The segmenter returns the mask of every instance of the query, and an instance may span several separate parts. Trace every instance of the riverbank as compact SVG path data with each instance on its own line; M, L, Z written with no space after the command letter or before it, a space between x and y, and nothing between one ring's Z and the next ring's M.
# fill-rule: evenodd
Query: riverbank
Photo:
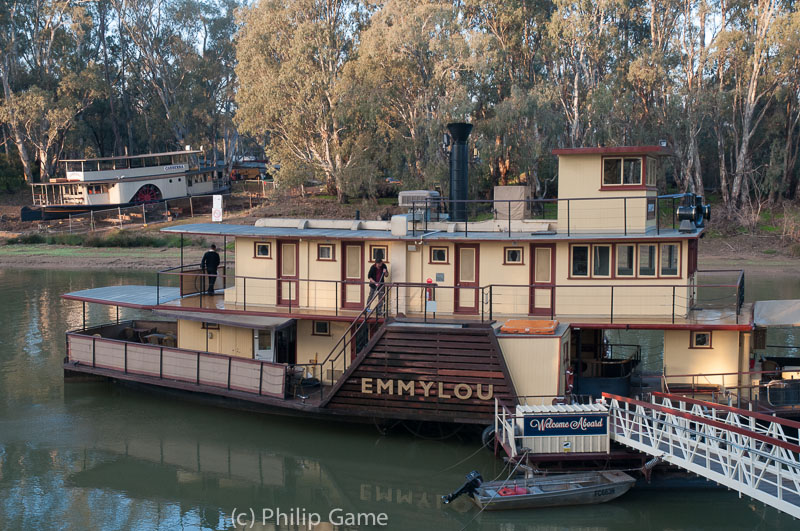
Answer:
M0 245L0 268L78 270L140 270L155 271L179 265L181 250L173 247L155 248L136 248L84 247L61 245L22 245ZM186 247L183 251L185 264L199 263L205 250L205 247Z
M181 249L174 247L134 247L130 248L114 247L88 247L64 245L31 244L18 244L14 245L0 245L0 268L87 270L145 270L152 271L177 266L180 262ZM699 261L701 269L744 269L748 271L778 271L800 276L800 259L784 255L778 255L723 245L706 245L707 241L701 241ZM185 246L184 251L184 264L199 263L206 248L202 246Z

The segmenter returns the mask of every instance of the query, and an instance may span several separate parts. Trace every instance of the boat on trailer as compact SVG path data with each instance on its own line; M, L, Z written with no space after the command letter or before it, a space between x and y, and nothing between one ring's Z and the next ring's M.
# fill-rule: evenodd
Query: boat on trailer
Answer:
M532 475L503 481L499 480L483 482L480 475L474 471L467 475L467 481L463 487L451 494L442 497L443 503L447 504L463 494L467 494L472 502L482 510L534 509L539 508L604 503L615 499L626 493L632 487L636 480L624 472L617 470L607 470L578 473L570 473L546 475Z
M201 160L202 150L188 150L154 153L141 155L62 160L64 175L49 182L32 184L32 207L22 207L21 218L24 222L40 219L57 219L88 212L222 192L230 189L230 179L225 174L223 166L210 165Z

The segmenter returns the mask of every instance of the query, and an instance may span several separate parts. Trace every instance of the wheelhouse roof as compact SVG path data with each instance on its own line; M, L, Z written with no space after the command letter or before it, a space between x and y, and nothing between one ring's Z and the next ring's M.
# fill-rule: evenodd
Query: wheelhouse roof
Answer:
M60 162L90 162L114 160L136 159L141 158L149 158L163 156L171 156L185 154L198 154L204 152L200 150L180 150L176 151L133 155L116 156L95 158L73 159L61 159Z
M628 146L600 147L561 148L553 149L551 154L558 155L590 155L594 154L605 155L619 155L623 156L628 155L634 156L636 155L667 156L672 154L672 151L667 148L655 145L648 146Z
M263 227L248 225L201 223L175 226L161 229L162 232L181 234L259 238L280 238L337 239L419 241L459 241L463 240L478 241L554 241L631 240L670 240L696 238L704 229L696 229L691 232L680 232L675 229L661 229L659 233L654 229L644 233L631 233L627 235L616 233L574 233L570 234L551 232L499 232L469 231L466 235L463 231L457 232L436 231L423 234L418 231L416 235L395 236L388 230L362 229L342 229L279 227Z

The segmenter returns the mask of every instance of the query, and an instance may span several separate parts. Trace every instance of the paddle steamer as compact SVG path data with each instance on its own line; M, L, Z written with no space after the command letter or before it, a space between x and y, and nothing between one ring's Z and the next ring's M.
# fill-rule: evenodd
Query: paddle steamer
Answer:
M108 286L64 294L69 300L91 303L153 310L154 319L83 326L67 333L66 375L90 375L174 390L226 404L280 413L368 422L401 421L491 425L497 405L535 407L578 401L576 397L597 397L604 391L624 396L651 390L707 395L791 416L797 401L793 382L777 365L765 373L752 370L765 345L763 325L780 324L767 315L762 323L754 323L753 304L745 303L743 271L703 271L698 266L698 245L705 232L708 210L693 194L659 195L656 185L667 150L659 146L559 149L558 199L529 199L523 189L497 188L494 201L466 200L469 125L452 124L451 195L447 200L429 192L402 199L409 212L386 220L261 219L253 225L195 224L166 227L163 233L206 237L224 249L217 293L206 293L206 277L196 264L182 263L156 274L151 286ZM647 352L653 380L633 374L643 355L641 342L614 340L627 331L648 332L653 352ZM388 264L389 278L371 301L367 272L379 257Z
M31 184L33 208L23 207L22 216L23 221L37 219L56 219L86 212L187 197L217 193L229 189L230 184L222 166L212 166L200 161L202 150L188 150L129 156L62 160L65 175L49 182Z

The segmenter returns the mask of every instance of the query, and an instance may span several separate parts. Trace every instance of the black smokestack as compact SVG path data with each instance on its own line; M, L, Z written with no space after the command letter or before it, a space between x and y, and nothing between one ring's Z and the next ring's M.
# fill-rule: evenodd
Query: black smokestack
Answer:
M469 153L467 140L474 125L466 123L449 123L447 127L451 136L450 169L450 189L449 196L451 221L467 221L467 203L453 201L467 201L468 193L468 173Z

